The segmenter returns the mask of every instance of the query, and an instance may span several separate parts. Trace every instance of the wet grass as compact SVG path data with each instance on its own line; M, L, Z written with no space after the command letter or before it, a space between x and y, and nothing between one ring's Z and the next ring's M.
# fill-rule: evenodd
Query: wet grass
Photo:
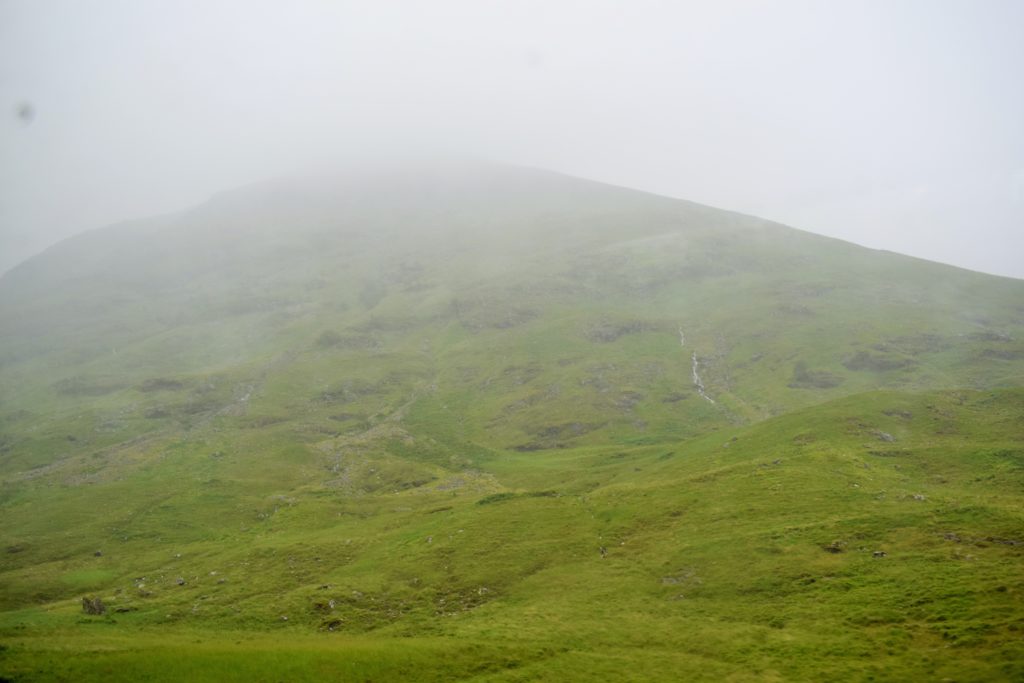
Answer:
M1024 357L1021 283L881 253L688 203L576 186L528 201L488 196L470 209L396 215L390 201L352 208L365 230L324 231L334 213L245 215L249 239L207 229L204 210L235 226L216 205L181 219L176 229L137 241L111 231L51 252L0 281L0 676L15 680L1011 680L1021 678L1024 578ZM82 614L85 596L102 598L105 616ZM692 384L693 353L710 398L704 401Z
M120 482L94 485L81 504L116 500L125 517L115 532L110 508L100 506L95 525L75 523L77 544L52 527L25 534L33 514L49 519L74 498L40 488L4 509L25 547L4 557L3 674L16 679L163 678L297 680L323 675L381 680L633 679L688 677L789 678L1014 677L1023 618L1018 603L1024 586L1021 500L1024 394L1008 391L862 395L663 448L583 448L490 457L411 489L340 494L302 457L293 466L312 475L306 482L277 480L277 493L231 490L218 497L193 482L219 479L243 487L238 461L182 452ZM86 585L107 603L108 615L87 618L78 603ZM246 462L253 482L272 480L278 463L251 455ZM142 503L160 481L165 496Z

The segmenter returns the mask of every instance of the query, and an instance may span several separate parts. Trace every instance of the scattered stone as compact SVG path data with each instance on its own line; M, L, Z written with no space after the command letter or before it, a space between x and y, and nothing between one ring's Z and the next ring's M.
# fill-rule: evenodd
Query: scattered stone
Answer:
M281 618L282 621L288 621L288 616L282 615Z
M329 631L333 631L341 627L344 621L340 619L336 619L330 621L323 624L322 628L325 628Z
M1016 546L1024 544L1021 540L993 537L986 537L986 541L1007 545L1012 546Z
M887 553L883 551L875 551L872 553L872 557L877 558L882 558L887 556Z
M93 555L96 557L100 557L104 554L100 551L98 550L93 553Z
M948 532L943 535L943 538L946 540L956 542L958 543L962 541L961 537L959 537L956 533Z
M685 583L694 584L701 584L702 581L693 568L681 568L675 573L661 578L661 585L666 586L672 586L681 585Z
M84 613L90 615L103 615L106 611L106 607L100 597L87 598L89 597L82 597L82 608Z
M603 546L599 546L599 551L602 557L603 558L607 556L607 549Z
M880 440L886 442L893 442L897 440L892 434L879 430L877 430L872 433Z
M180 586L186 585L186 580L182 577L178 577L176 580L176 584Z
M922 494L913 494L912 498L916 501L925 501L926 497Z
M845 545L845 542L839 540L835 540L828 544L821 547L827 552L834 553L838 553L842 552Z

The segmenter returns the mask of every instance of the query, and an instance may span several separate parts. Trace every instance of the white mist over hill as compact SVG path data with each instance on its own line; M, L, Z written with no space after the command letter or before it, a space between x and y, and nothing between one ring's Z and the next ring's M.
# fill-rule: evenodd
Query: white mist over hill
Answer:
M0 10L0 271L71 233L120 221L181 210L227 188L354 156L439 153L505 160L737 210L852 241L995 273L1023 277L1024 229L1024 95L1019 87L1024 51L1019 36L1024 10L1017 2L708 3L616 2L344 2L88 3L6 1Z

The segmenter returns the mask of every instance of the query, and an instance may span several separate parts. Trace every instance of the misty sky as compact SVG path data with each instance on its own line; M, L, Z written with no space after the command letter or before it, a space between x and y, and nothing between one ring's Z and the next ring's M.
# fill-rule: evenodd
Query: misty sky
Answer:
M88 1L0 0L0 271L60 238L104 224L188 208L221 190L355 156L403 154L469 156L536 166L738 210L860 243L995 273L1024 277L1024 2L1012 0L657 2L432 0L420 2Z

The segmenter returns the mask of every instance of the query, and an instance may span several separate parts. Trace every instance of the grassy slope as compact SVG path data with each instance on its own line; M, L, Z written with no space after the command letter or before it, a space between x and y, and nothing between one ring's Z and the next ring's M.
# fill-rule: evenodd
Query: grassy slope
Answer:
M24 550L6 557L4 626L7 676L38 668L101 678L105 670L194 677L205 657L212 663L204 675L215 681L236 665L238 679L312 678L348 670L372 678L407 678L411 667L425 678L478 677L482 680L677 678L680 674L743 679L844 677L991 679L1019 677L1024 514L1019 503L1024 473L1024 395L1019 391L918 394L886 393L859 395L763 422L666 447L590 448L502 456L412 490L355 494L324 483L319 473L306 483L285 480L277 459L214 458L197 447L126 478L60 497L74 533L54 530L52 489L28 490L4 513L22 532ZM80 594L95 591L124 613L85 618L76 603ZM58 549L63 556L43 563L28 560ZM180 660L199 641L198 660ZM277 484L258 497L255 482ZM369 469L352 476L376 481ZM194 480L226 482L196 488ZM430 416L409 414L414 426ZM43 605L25 605L30 594Z
M418 176L385 183L387 192L297 195L274 188L227 196L185 216L83 237L0 280L0 471L2 676L160 677L261 680L315 678L528 680L546 679L923 677L1014 678L1020 611L1022 394L1024 367L1022 284L872 251L695 205L534 174L500 170L432 185ZM129 611L89 619L75 602L86 593ZM714 405L700 398L691 382L693 352Z

